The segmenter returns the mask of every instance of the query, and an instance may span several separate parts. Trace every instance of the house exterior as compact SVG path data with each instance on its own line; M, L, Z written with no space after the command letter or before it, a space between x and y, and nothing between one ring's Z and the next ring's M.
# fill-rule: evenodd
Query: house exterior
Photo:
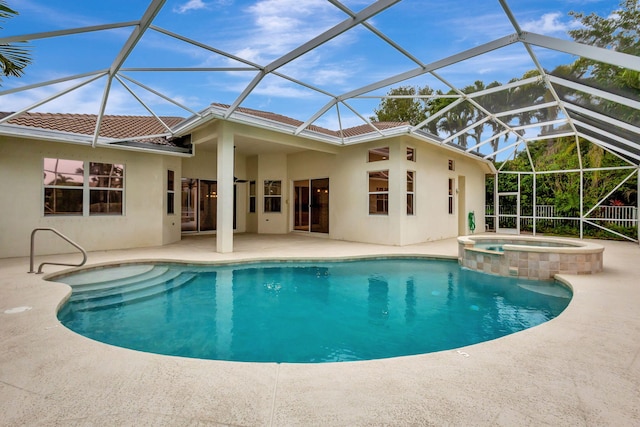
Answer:
M98 125L96 115L25 113L0 124L0 205L2 209L0 258L28 256L32 229L52 226L90 251L166 245L180 240L183 235L216 233L216 252L233 252L233 233L285 234L308 233L333 239L392 245L406 245L469 234L468 212L475 212L476 230L484 230L485 175L497 172L490 161L443 144L431 135L409 134L407 123L374 123L337 132L312 126L296 133L301 123L277 114L241 108L228 118L220 116L224 106L214 105L197 117L185 120L175 117L104 116ZM70 245L43 232L38 238L38 254L70 253Z

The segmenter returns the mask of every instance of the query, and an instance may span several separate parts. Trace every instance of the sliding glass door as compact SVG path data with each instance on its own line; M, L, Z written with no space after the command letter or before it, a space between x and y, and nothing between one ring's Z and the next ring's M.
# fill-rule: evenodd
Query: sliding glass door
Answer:
M329 178L317 179L294 181L294 217L293 226L294 230L301 231L325 233L329 233Z
M182 178L181 191L181 232L198 232L198 213L196 209L198 198L198 179Z
M217 222L217 182L209 180L202 180L187 178L182 178L182 224L181 228L182 232L208 232L216 230ZM234 230L236 226L236 210L235 206L236 198L236 190L234 184Z

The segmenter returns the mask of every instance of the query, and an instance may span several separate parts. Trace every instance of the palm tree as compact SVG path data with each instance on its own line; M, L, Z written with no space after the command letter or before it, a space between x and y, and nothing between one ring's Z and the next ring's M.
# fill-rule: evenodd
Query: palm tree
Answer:
M5 76L9 76L20 77L23 73L24 68L31 62L31 59L27 48L10 44L0 44L0 72ZM19 13L10 8L8 6L4 0L0 0L0 20L11 18Z

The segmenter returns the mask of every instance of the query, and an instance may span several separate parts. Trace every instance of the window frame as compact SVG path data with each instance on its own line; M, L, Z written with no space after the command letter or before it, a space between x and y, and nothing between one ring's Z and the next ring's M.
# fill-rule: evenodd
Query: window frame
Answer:
M390 146L384 146L382 147L378 147L369 149L368 152L367 162L370 163L382 161L388 161L390 158ZM382 153L378 152L382 151ZM385 154L386 151L386 156Z
M249 181L248 192L248 213L256 213L256 200L257 202L256 191L257 187L256 186L256 180L251 180Z
M175 171L167 169L167 174L167 212L166 210L167 215L175 215Z
M382 216L389 216L389 170L367 171L368 193L368 201L367 206L369 215ZM372 174L386 174L387 180L386 190L382 187L378 187L372 192ZM372 211L372 201L376 201L376 207L375 211ZM378 208L382 202L382 209L378 209Z
M455 195L456 191L455 184L455 179L453 178L448 178L448 187L449 185L448 194L448 212L451 216L455 214Z
M413 147L406 146L406 159L407 161L416 162L416 149Z
M406 216L415 216L415 184L416 172L412 170L407 170L406 177ZM411 180L408 178L411 174Z
M71 217L120 216L125 216L125 183L126 167L125 163L110 163L64 158L42 157L43 174L41 202L42 200L41 212L42 216L47 218L62 217ZM45 180L47 172L46 165L47 160L76 162L82 165L82 181L75 185L47 184ZM81 198L81 209L76 212L54 213L47 213L47 196L48 190L61 190L63 191L74 190L82 193ZM96 212L91 210L93 196L100 192L108 192L119 193L120 203L120 207L119 212ZM101 177L107 175L97 175L92 172L92 166L97 164L121 167L123 174L115 176L117 182L121 182L121 186L99 186L95 185L95 177Z
M282 180L263 180L263 213L282 213ZM271 186L276 183L279 183L277 187L273 187L279 189L279 193L275 194L271 193L267 194L267 188ZM272 206L273 202L277 200L278 201L277 206Z

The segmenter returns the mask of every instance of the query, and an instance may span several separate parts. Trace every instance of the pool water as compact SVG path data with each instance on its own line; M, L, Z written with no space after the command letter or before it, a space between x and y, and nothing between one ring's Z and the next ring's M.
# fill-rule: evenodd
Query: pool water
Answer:
M484 243L476 243L474 246L475 248L487 250L497 252L504 252L504 248L502 244L492 243L486 243L482 242Z
M68 328L91 339L131 349L168 355L232 361L312 363L366 360L426 353L456 348L497 338L541 324L559 315L569 303L572 294L567 288L554 281L532 281L488 275L460 268L455 260L385 259L329 262L271 262L220 266L140 265L87 272L56 280L68 283L74 288L71 298L59 313L59 319Z
M507 241L503 243L490 242L481 241L477 241L474 245L475 248L488 250L498 252L504 252L504 244L515 246L530 246L550 248L567 247L571 247L571 245L561 243L553 242L544 242L544 244L534 241L513 242Z

